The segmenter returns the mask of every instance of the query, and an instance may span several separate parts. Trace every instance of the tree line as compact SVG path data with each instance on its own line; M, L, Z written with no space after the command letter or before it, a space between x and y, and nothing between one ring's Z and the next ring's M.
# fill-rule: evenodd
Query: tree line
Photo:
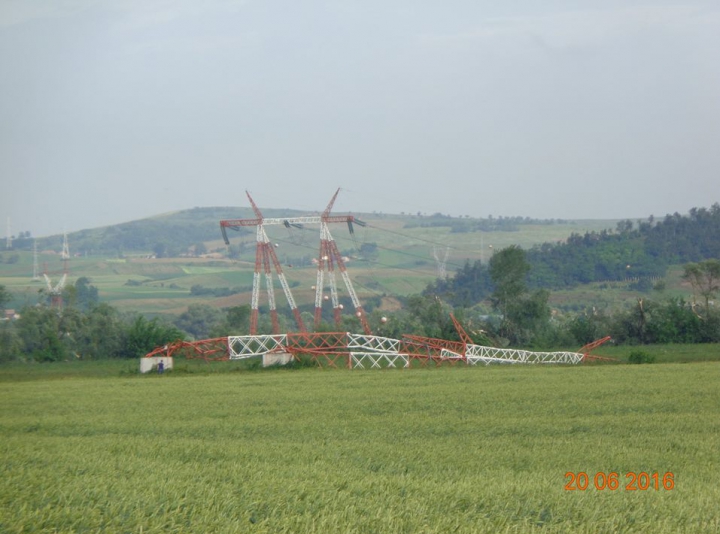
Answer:
M528 260L533 267L528 281L533 287L562 288L591 282L618 281L629 279L640 280L650 280L665 276L668 266L695 262L720 257L720 204L716 203L709 208L692 208L686 217L676 213L658 221L652 216L636 225L630 220L619 221L615 231L588 232L584 235L572 234L564 244L544 244L528 250Z
M459 341L450 313L460 320L475 343L493 346L521 346L537 348L580 346L606 335L612 336L616 343L639 344L720 342L720 311L711 303L720 289L720 260L710 260L686 265L684 277L696 291L697 299L690 302L677 298L658 300L639 298L628 308L612 313L594 309L563 317L554 316L548 304L549 290L529 288L527 280L531 267L523 250L518 247L507 247L492 257L488 270L489 298L494 314L482 315L475 307L454 306L436 295L422 294L405 298L403 309L390 313L368 307L368 320L377 335L399 338L405 333ZM249 327L250 307L246 305L221 310L205 304L195 304L171 321L159 318L149 319L138 313L122 313L106 303L98 302L96 289L84 278L66 288L64 309L60 312L44 300L33 306L25 306L16 320L4 320L0 325L0 361L62 361L74 359L138 358L157 347L182 339L198 339L247 334ZM354 315L343 317L342 331L360 331L359 320ZM0 311L10 300L9 292L0 285ZM264 314L258 328L261 333L270 333L270 322ZM284 329L292 329L292 317L281 312L281 322ZM319 328L324 331L338 330L327 316ZM308 309L302 313L306 324L312 324L312 313Z
M636 344L720 342L720 309L714 305L713 300L720 290L720 260L709 259L683 265L683 278L693 287L694 297L690 301L680 298L658 298L640 297L625 309L613 311L590 308L574 315L554 316L548 304L550 293L547 289L532 287L530 282L533 269L528 252L513 246L500 251L493 256L487 266L467 264L456 272L455 276L429 284L424 293L426 297L441 298L456 308L464 309L466 314L472 314L473 307L484 300L488 301L494 313L479 320L486 335L495 339L495 345L516 345L543 347L583 345L609 334L618 343Z
M685 218L676 214L659 221L649 220L636 226L630 221L621 221L615 231L572 236L563 245L544 245L528 251L512 246L495 253L488 264L467 263L452 276L432 282L421 294L402 299L403 308L391 313L378 310L379 297L368 301L365 306L373 332L393 338L411 334L458 340L449 312L461 320L476 343L499 346L521 346L541 348L582 345L609 334L619 344L720 342L720 312L713 302L720 290L720 231L720 205L714 204L710 210L694 209ZM97 289L84 276L64 289L65 308L61 313L49 305L48 295L41 292L39 304L21 309L19 319L2 321L0 328L0 361L19 360L55 361L76 358L136 358L163 344L180 339L198 339L248 333L250 306L240 306L223 310L202 304L191 305L186 312L172 319L148 318L136 313L121 313L108 304L99 302ZM683 278L692 286L695 297L691 299L639 297L624 309L614 311L589 309L573 314L555 315L549 307L550 289L601 279L620 279L630 271L649 276L661 273L671 263L685 262ZM342 330L361 331L356 316L343 317ZM9 291L0 285L0 312L11 300ZM292 330L292 315L280 313L283 328ZM328 313L320 330L337 330ZM302 309L305 324L312 325L312 308ZM270 321L260 320L260 332L270 333ZM492 313L484 312L481 303L488 303ZM343 302L349 310L352 303Z
M688 216L670 215L657 222L653 217L636 225L630 220L619 221L615 231L588 232L584 235L572 234L565 243L555 244L546 243L532 248L526 252L526 259L530 266L526 280L529 287L549 289L569 288L588 283L632 280L637 290L650 290L654 282L666 275L669 265L692 263L720 257L720 204L715 203L709 210L704 208L692 209ZM475 263L468 262L451 277L436 280L429 285L424 294L437 294L455 306L471 306L489 297L492 292L492 284L488 265L476 260Z

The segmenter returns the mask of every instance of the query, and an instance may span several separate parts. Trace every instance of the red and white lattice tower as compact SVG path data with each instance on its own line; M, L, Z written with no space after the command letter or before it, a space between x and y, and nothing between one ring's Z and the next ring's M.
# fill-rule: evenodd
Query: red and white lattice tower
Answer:
M61 277L57 284L53 284L47 272L47 266L43 274L47 287L47 291L50 297L50 306L60 312L62 312L63 308L63 293L68 277L68 265L67 260L63 260L63 272Z
M284 224L281 219L265 219L247 190L246 193L256 217L255 219L224 220L220 222L221 228L225 242L229 244L226 228L237 230L241 227L256 226L256 255L251 304L250 335L257 335L257 328L259 309L259 298L261 279L261 271L264 272L268 297L268 304L270 311L272 323L273 334L279 334L279 324L276 306L271 265L275 270L299 329L302 333L306 331L304 324L284 274L282 268L264 228L265 224Z
M339 302L335 274L335 264L338 267L354 307L356 315L360 320L365 334L370 335L371 331L367 322L366 316L349 277L345 264L329 229L328 223L346 222L353 233L352 223L362 224L351 215L343 216L330 216L331 211L340 189L338 189L330 201L320 218L321 235L316 286L314 323L317 330L321 321L325 271L327 271L335 322L338 327L341 323L341 312L342 308Z
M321 237L315 300L315 320L317 325L320 319L323 297L324 270L328 267L335 321L339 323L341 306L338 299L334 275L334 264L338 265L356 310L356 315L360 320L366 333L371 333L366 318L348 275L343 261L328 228L327 223L346 222L352 231L352 223L363 224L352 216L331 216L330 211L339 192L339 188L324 213L320 216L280 218L264 218L249 193L245 191L257 218L248 219L222 220L220 224L225 243L229 244L227 229L237 230L242 227L256 227L256 237L257 241L255 266L251 304L250 335L256 335L259 310L259 297L262 273L264 272L268 296L268 301L273 327L273 334L279 333L279 325L275 301L272 275L270 263L274 267L300 331L306 333L306 329L273 247L264 229L268 225L301 226L307 224L319 224L321 228Z

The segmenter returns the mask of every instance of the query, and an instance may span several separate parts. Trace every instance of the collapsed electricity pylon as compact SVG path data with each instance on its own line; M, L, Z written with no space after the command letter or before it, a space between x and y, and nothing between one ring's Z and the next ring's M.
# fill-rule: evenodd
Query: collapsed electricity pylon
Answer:
M353 234L353 223L365 225L351 216L331 216L330 211L339 192L339 188L321 216L314 216L283 218L264 218L248 191L245 191L257 218L248 219L222 220L220 224L225 243L229 244L227 229L238 230L242 227L256 227L257 245L251 305L250 335L256 335L259 310L259 298L261 279L261 265L265 275L269 306L274 334L279 334L279 325L274 295L274 290L270 265L272 263L279 278L289 305L295 318L298 329L306 333L306 329L273 247L264 229L265 225L280 225L301 228L306 224L321 224L321 237L315 300L315 326L319 325L323 296L324 269L328 269L335 320L339 325L342 306L339 302L334 275L334 264L338 265L359 319L366 333L371 332L363 309L357 297L340 254L329 230L328 223L346 222Z

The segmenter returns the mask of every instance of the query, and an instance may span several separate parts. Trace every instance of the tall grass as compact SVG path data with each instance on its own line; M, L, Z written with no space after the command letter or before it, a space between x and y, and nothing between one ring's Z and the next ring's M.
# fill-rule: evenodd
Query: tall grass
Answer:
M308 370L196 375L184 374L6 382L0 388L0 466L0 531L7 532L613 532L717 532L720 527L720 461L717 452L720 448L720 366L714 363L633 366L452 368L385 371ZM565 491L567 471L604 472L635 472L674 472L676 487L672 490Z

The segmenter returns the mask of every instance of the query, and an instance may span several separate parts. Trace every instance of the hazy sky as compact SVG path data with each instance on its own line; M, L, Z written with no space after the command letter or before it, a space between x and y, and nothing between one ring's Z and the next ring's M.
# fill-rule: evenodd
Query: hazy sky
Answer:
M545 218L636 218L706 207L720 199L720 2L612 0L562 1L390 1L128 0L0 0L0 235L4 236L7 216L12 218L13 233L28 230L38 236L116 223L195 206L247 206L244 190L248 188L260 207L321 210L339 186L336 212L420 212L478 216L518 215Z

